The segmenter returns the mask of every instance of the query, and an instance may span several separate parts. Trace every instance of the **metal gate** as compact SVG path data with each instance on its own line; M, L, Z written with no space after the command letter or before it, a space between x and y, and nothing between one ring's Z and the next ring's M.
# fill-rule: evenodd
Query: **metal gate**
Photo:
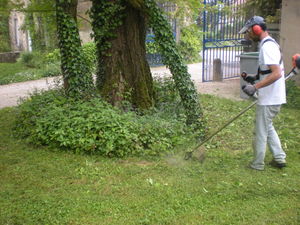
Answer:
M239 66L239 58L237 57L242 52L243 48L240 42L244 36L237 34L243 25L245 20L241 9L246 0L204 0L205 8L203 15L203 46L202 57L203 61L202 74L202 78L203 82L212 81L213 79L213 66L214 60L218 59L221 60L221 71L223 79L233 78L239 76L240 72Z

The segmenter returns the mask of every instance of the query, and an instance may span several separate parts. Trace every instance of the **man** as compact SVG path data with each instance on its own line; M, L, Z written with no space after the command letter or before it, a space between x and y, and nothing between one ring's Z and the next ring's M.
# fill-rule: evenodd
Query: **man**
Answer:
M246 22L246 23L239 33L243 34L247 33L248 38L256 42L260 42L259 49L259 63L258 74L254 77L247 76L244 72L242 76L246 81L251 82L242 88L247 95L252 96L257 93L258 102L256 110L255 133L253 145L254 149L254 159L250 165L251 169L264 170L264 161L267 143L273 156L273 161L269 164L278 168L282 168L286 166L286 155L281 146L281 143L276 131L272 124L272 120L279 112L282 104L286 103L286 95L285 86L284 71L281 54L279 46L273 38L269 36L264 18L258 16L254 16Z

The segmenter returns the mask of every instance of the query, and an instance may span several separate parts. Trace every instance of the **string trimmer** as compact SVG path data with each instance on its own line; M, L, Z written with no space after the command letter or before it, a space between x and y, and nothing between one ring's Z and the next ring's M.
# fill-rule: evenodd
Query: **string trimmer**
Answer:
M256 100L248 106L235 116L231 119L228 121L221 127L216 131L207 137L200 143L191 151L186 152L185 155L184 159L187 160L192 158L194 152L200 152L202 153L200 157L203 159L203 156L204 150L200 148L208 141L220 132L238 118L250 109L256 104L258 100ZM286 80L297 74L298 74L300 67L300 54L295 54L293 57L293 69L285 76L285 80Z

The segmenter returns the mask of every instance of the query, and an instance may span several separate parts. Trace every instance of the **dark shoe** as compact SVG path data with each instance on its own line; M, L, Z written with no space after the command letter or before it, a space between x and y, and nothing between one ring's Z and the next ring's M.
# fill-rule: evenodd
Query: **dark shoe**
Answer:
M273 167L281 169L285 167L286 167L286 163L281 163L277 162L274 160L272 160L269 164Z

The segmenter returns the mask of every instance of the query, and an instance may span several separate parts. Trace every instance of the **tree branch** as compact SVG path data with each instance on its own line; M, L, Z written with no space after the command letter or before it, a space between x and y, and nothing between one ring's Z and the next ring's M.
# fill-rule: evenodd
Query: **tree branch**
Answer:
M90 24L91 24L91 21L84 17L79 15L78 13L77 16L78 17L87 22Z

